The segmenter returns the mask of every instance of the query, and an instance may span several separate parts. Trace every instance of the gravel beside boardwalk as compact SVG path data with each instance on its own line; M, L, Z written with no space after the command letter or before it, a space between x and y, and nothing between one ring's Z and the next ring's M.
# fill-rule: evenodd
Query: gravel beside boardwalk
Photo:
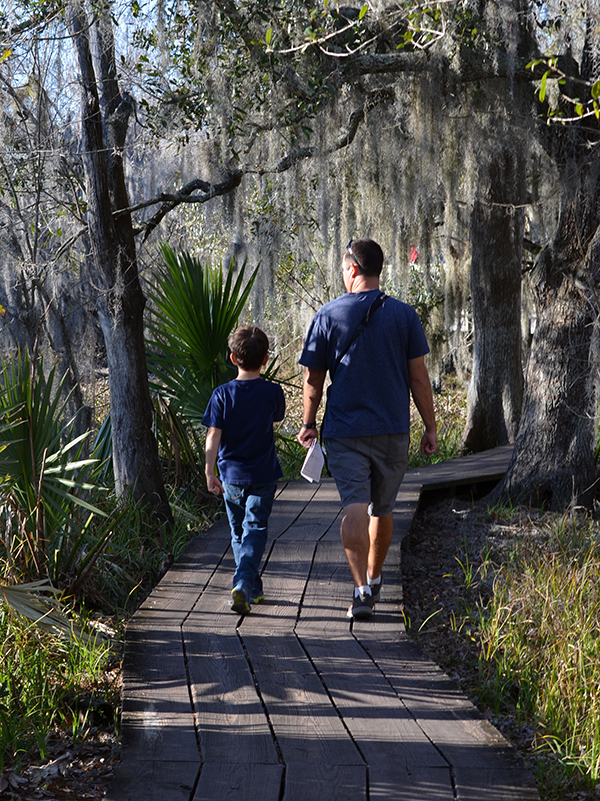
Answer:
M124 666L122 763L110 787L108 801L438 801L540 801L533 780L516 753L435 664L424 658L403 628L400 561L402 537L408 533L423 487L452 493L459 484L472 485L497 480L507 467L510 450L498 450L409 472L397 501L395 538L386 563L384 588L373 621L351 622L346 616L353 585L339 537L339 498L331 479L315 486L303 481L282 486L273 509L263 577L267 599L244 618L231 613L228 605L233 563L225 519L192 542L131 620L127 630Z

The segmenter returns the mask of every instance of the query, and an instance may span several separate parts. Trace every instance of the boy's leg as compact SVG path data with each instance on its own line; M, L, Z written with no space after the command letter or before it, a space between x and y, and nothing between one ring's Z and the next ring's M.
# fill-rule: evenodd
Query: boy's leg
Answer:
M235 485L224 483L224 499L227 516L230 525L232 549L236 565L236 568L239 564L241 547L243 535L243 524L245 513L246 500L245 493L245 487L239 485ZM235 576L232 586L236 586Z
M267 539L268 527L268 519L271 512L276 488L275 484L246 487L246 499L242 538L239 548L239 559L237 563L236 578L249 588L250 598L255 599L262 596L262 582L259 570Z

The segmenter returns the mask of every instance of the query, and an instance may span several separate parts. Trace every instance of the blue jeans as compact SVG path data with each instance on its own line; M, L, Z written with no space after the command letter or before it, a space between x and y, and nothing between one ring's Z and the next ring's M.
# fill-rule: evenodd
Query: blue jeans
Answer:
M236 565L236 569L233 579L233 587L237 588L241 585L250 598L254 598L262 594L263 589L259 569L267 538L267 529L268 519L272 509L276 487L275 483L263 485L239 485L223 483L225 505L231 531L232 547Z

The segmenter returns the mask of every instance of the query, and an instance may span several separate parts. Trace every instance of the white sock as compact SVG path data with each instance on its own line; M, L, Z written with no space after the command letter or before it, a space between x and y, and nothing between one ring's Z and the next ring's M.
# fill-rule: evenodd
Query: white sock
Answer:
M381 574L377 579L373 579L367 574L368 585L371 586L376 586L381 583Z
M366 594L370 595L372 594L370 586L366 585L362 585L364 586L355 587L355 597L358 597L360 593L361 594L365 595Z

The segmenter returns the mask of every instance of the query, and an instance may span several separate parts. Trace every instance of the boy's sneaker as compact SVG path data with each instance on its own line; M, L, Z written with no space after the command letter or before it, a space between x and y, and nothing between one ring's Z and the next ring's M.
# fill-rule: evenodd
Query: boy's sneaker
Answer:
M383 582L383 574L380 575L380 581L376 584L369 584L372 594L374 603L376 603L379 599L381 589Z
M231 594L232 596L230 605L232 610L237 613L244 614L250 613L250 605L246 591L242 587L239 587L232 589Z
M265 598L264 592L261 592L250 596L250 604L254 605L257 604L261 603Z
M366 593L360 593L354 597L351 605L348 610L347 615L350 618L359 619L371 619L373 612L374 598L372 594Z

